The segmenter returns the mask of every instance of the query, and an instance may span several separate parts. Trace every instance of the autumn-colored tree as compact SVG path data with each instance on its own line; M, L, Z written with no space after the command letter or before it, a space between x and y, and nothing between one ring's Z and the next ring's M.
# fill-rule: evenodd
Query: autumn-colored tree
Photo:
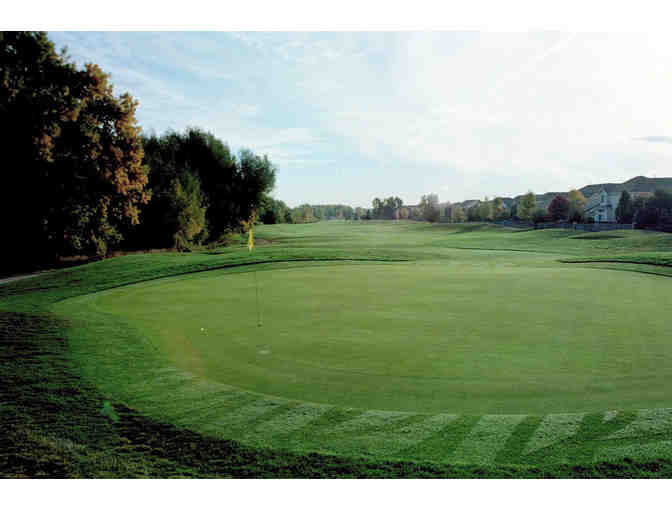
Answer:
M550 217L553 221L562 220L567 220L570 209L570 205L568 199L561 195L556 195L551 202L548 207L548 212Z
M3 159L13 162L14 170L4 174L2 205L6 210L2 211L7 227L5 234L12 238L16 267L33 265L58 255L80 253L105 255L109 244L121 241L121 229L139 223L139 205L149 201L147 169L142 165L143 151L135 114L137 103L129 94L115 96L108 75L93 63L79 69L64 52L57 53L44 32L3 32L0 37L0 109Z
M584 209L587 202L586 197L578 190L574 189L569 191L568 196L569 206L569 210L568 219L571 221L579 222L583 220L584 213Z
M500 220L507 219L510 215L505 206L503 199L497 196L492 202L492 214L494 220Z

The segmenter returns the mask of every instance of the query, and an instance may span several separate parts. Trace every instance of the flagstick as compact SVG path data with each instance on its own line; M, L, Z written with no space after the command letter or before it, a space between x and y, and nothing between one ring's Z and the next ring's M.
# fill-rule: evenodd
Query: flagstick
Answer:
M254 274L255 281L256 299L257 311L258 323L258 327L262 326L260 315L259 297L258 288L257 276L257 272L255 269Z
M260 312L258 286L257 274L256 270L253 270L255 282L255 287L256 301L257 311L258 327L262 327ZM250 219L248 234L248 249L251 255L254 248L253 231L252 224L250 223L254 220Z

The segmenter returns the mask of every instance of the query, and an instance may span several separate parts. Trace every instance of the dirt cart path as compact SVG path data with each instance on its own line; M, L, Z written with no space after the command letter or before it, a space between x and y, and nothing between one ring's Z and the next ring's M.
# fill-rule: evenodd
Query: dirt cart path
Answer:
M40 273L36 273L23 275L14 276L5 278L0 278L0 285L8 283L15 281L34 277L39 276L45 273L41 272Z

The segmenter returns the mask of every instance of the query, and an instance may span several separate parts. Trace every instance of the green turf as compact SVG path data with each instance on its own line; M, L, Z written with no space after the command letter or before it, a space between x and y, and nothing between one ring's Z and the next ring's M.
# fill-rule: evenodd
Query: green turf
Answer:
M659 476L672 470L672 412L669 408L670 365L665 311L669 302L671 235L624 231L601 236L561 230L521 231L476 224L457 226L405 222L329 223L259 227L256 234L267 241L250 256L242 245L205 252L124 257L60 271L0 287L0 312L9 318L0 320L0 338L21 355L6 357L0 369L7 382L0 393L0 425L25 447L10 456L28 474L67 459L67 472L87 476L207 476L556 476ZM253 270L262 290L262 328L255 327ZM34 459L45 450L49 455L46 467ZM272 325L286 335L268 335ZM93 452L100 450L112 456L103 460Z
M167 279L118 289L66 302L58 309L64 313L89 307L120 317L172 361L173 365L200 377L250 391L295 400L366 409L429 413L510 414L580 412L610 409L666 406L672 398L672 324L667 319L669 282L656 276L596 270L548 262L549 267L531 267L524 262L541 263L546 257L491 257L460 252L448 263L376 263L278 269L259 274L216 272L188 278ZM257 326L255 281L260 283L262 327Z

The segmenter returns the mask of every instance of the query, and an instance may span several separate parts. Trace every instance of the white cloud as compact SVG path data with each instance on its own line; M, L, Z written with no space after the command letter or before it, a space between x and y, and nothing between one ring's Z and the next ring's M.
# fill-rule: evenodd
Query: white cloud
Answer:
M539 192L579 187L592 182L617 181L641 174L669 175L672 161L672 143L649 143L671 135L672 103L669 98L672 75L672 36L660 33L646 34L421 32L417 33L240 33L140 34L142 56L118 35L64 35L81 53L113 73L114 82L129 88L139 98L146 123L180 129L190 124L204 127L235 147L245 146L269 155L281 168L278 185L289 195L312 193L327 200L365 203L386 190L414 202L422 193L439 190L450 200L523 193L531 188ZM311 191L305 187L306 175L314 167L311 183L320 176L326 183ZM359 179L356 187L344 185L341 171Z

